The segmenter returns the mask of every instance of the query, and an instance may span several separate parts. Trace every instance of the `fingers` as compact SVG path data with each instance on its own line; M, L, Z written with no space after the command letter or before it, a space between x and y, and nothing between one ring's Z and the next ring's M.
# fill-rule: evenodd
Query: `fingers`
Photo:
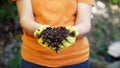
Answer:
M42 46L56 51L56 53L59 53L61 49L69 47L73 44L75 43L76 37L76 30L71 26L63 27L51 28L50 26L46 25L45 25L41 27L36 30L34 34L35 36L38 40L39 44L43 45Z
M51 26L48 25L44 25L39 28L34 32L34 35L36 38L40 38L40 35L42 31Z
M44 40L41 38L38 39L39 44L40 44L45 47L48 47L48 43Z
M52 49L54 50L55 48L49 45L50 44L43 39L44 38L39 38L38 41L38 43L42 45L42 46L47 48Z
M75 29L75 28L71 26L66 26L68 27L64 27L68 30L69 30L70 33L69 36L66 37L59 46L61 49L69 47L73 44L75 43L76 39L76 37L78 33Z
M56 49L48 44L50 43L49 39L45 39L45 35L41 34L45 32L42 32L50 28L52 28L48 25L44 25L39 28L34 32L34 36L37 38L39 44L40 44L44 47L51 49Z
M75 42L76 38L77 37L73 37L69 36L65 39L71 44L73 44Z
M64 47L65 48L70 47L68 46L72 45L65 40L63 40L62 43Z
M78 36L79 34L79 32L72 26L66 26L66 29L69 30L70 34L71 32L71 36Z
M60 45L59 44L60 49L66 48L71 46L71 45L75 43L76 37L72 37L68 36L65 40L64 39Z

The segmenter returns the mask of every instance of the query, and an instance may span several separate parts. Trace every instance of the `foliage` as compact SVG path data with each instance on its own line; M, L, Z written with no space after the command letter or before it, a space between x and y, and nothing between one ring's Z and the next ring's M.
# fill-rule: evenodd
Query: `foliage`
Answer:
M15 4L12 4L14 3L10 0L0 0L0 6L1 4L0 9L0 16L1 20L0 18L0 24L9 24L11 22L17 21L16 23L18 23L18 17L18 16Z
M2 67L3 68L7 68L5 67L10 68L18 68L20 64L20 55L19 50L20 52L20 46L17 45L19 44L13 43L14 46L12 47L11 45L12 49L10 49L10 51L7 49L6 48L10 47L9 45L14 39L19 40L21 35L22 31L20 27L18 14L17 11L14 1L13 3L12 0L0 0L0 52L3 52L2 54L0 53L0 60L6 60L8 59L6 58L3 57L7 57L6 56L6 55L13 54L14 56L12 57L14 57L11 61L11 58L9 56L7 56L9 60L6 62L4 62L0 61L3 63L1 64L0 62L0 68ZM1 58L5 58L3 59ZM19 39L18 38L19 36ZM2 51L1 50L2 48ZM8 51L5 51L6 50Z
M20 46L17 45L19 44L15 44L13 48L12 47L12 52L14 56L14 58L7 63L6 66L8 68L19 68L20 66L21 61L20 50Z
M112 4L119 5L120 7L120 0L109 0Z
M107 49L110 44L116 41L119 41L120 39L119 37L120 33L120 19L119 21L120 15L120 10L118 9L114 10L110 8L111 3L115 5L119 5L120 7L120 0L100 0L103 1L105 3L107 11L105 12L107 13L109 17L107 18L104 17L102 13L102 15L93 14L94 19L91 21L93 22L92 25L93 26L90 33L89 33L88 37L90 41L91 49L90 53L92 58L102 61L100 60L106 60L106 56L108 59L107 53ZM19 40L15 37L19 38L17 37L21 36L21 31L22 31L20 27L18 14L17 11L15 4L10 0L0 0L0 35L1 33L0 38L1 38L0 41L0 48L3 49L8 45L8 42L11 42L12 39L14 39ZM21 59L20 54L20 46L16 46L18 45L16 43L12 49L12 53L14 54L14 58L7 63L5 64L3 65L2 63L3 66L6 65L7 68L19 68L20 63ZM1 55L0 58L1 60ZM1 43L2 41L2 45Z
M110 5L111 5L108 1L108 3L104 3L108 6L105 8L107 11L101 15L93 14L94 18L92 22L94 23L92 25L93 27L88 37L89 37L89 39L91 44L90 48L91 46L91 52L90 50L91 56L91 57L96 59L99 60L103 60L103 61L108 59L109 57L107 54L107 50L110 44L111 44L117 41L120 41L119 34L120 36L120 19L119 21L120 15L119 17L120 13L120 10L118 9L112 9ZM104 14L107 14L108 16L106 19L104 16Z

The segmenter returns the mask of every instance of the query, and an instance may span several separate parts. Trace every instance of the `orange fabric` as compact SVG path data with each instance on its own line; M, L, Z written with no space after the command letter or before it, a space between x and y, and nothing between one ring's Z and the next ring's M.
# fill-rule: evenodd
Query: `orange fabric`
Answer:
M86 37L80 38L76 40L75 44L67 48L60 50L62 51L58 54L55 53L55 51L45 48L39 44L38 43L36 39L36 38L29 36L25 31L24 34L22 38L23 41L22 46L22 58L27 61L40 65L51 67L56 67L68 65L80 63L85 61L88 60L89 56L89 45L88 41ZM35 21L41 24L46 24L54 27L63 26L73 26L75 23L75 18L77 7L77 2L84 2L93 5L93 0L51 0L32 0L32 5L35 18Z

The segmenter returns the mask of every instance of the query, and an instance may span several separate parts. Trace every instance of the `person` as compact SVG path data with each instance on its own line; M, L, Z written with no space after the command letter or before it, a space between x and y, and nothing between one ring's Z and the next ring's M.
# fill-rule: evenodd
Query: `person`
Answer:
M87 37L86 39L86 34L90 31L91 27L91 13L92 7L94 4L94 0L14 0L17 6L18 12L19 14L21 27L23 28L22 44L21 51L22 62L21 63L21 68L46 68L51 67L56 68L54 67L61 68L89 68L90 66L90 64L88 60L89 58L89 45ZM79 36L77 36L77 38L74 44L67 48L62 49L60 53L58 54L57 55L54 51L44 47L39 44L37 40L34 36L34 32L43 25L49 25L52 27L68 26L72 26L79 32Z

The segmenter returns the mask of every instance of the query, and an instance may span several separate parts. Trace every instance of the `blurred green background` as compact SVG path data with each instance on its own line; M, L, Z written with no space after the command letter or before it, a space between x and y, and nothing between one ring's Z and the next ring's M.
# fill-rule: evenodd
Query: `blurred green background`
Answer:
M88 38L90 42L90 49L91 47L90 54L91 68L120 68L120 67L111 67L114 66L118 66L113 64L117 63L115 62L120 62L120 57L118 57L116 58L108 54L107 51L109 46L114 43L120 41L120 0L95 0L95 6L93 7L92 16L92 27L91 31L88 35ZM20 55L21 41L22 30L19 23L19 18L15 4L15 3L10 0L0 0L0 68L19 68L20 63L21 59ZM119 63L118 65L120 65Z

